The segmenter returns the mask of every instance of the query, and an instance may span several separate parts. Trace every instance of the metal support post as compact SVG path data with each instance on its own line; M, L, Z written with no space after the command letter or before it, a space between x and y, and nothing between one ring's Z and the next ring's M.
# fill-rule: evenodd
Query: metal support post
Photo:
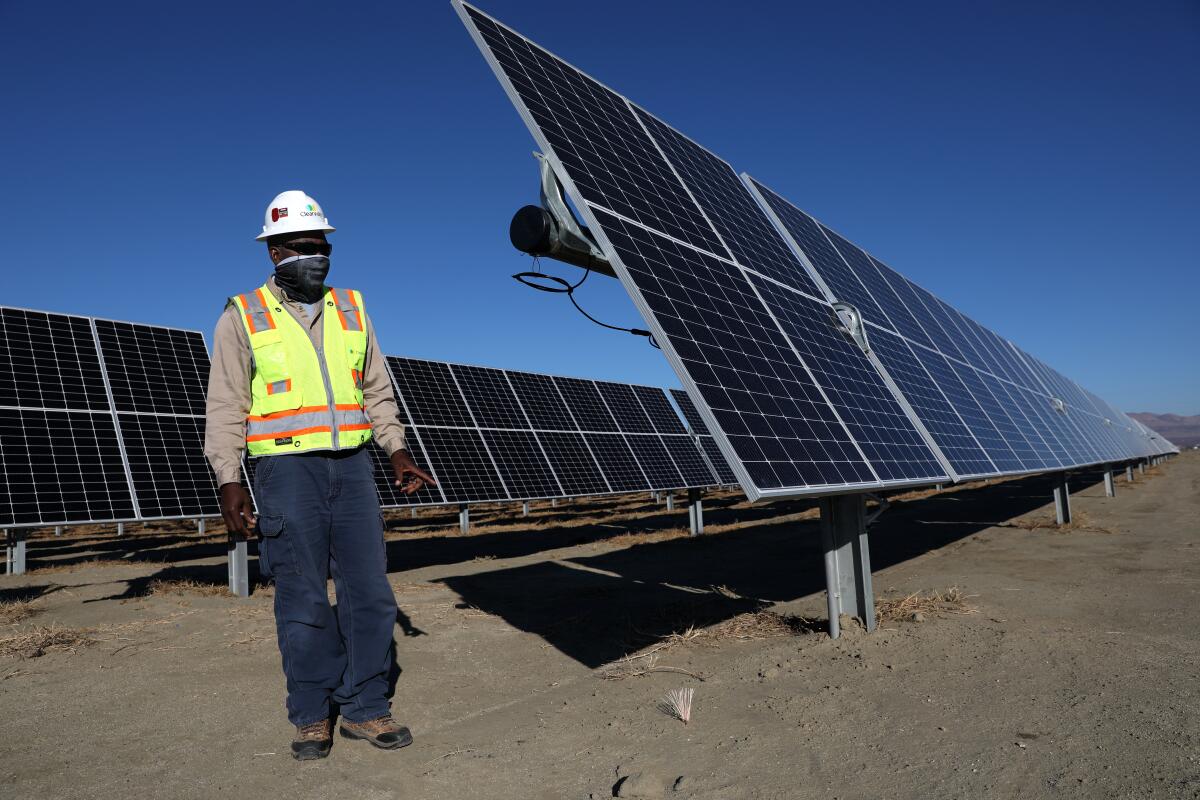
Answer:
M551 502L551 506L556 508L558 504L558 500L552 497Z
M203 518L201 518L196 521L196 524L198 535L203 536L206 534L206 520Z
M3 530L6 548L6 575L17 575L24 574L26 570L26 539L17 531L9 530Z
M417 518L417 507L413 506L410 509L410 518L415 519Z
M465 534L469 533L470 519L469 505L465 503L460 505L459 510L459 518L460 532L465 535Z
M1108 497L1115 497L1115 483L1113 469L1107 469L1104 474L1105 494Z
M526 500L522 505L522 517L528 517L530 513L530 503Z
M1126 481L1132 483L1134 479L1133 468L1133 464L1126 465L1125 471Z
M248 542L244 539L230 537L228 543L228 585L231 593L240 597L249 597L248 555Z
M936 483L938 484L935 484L935 490L941 492L944 488L944 484L940 483Z
M54 529L54 536L59 537L63 536L64 529L64 525L57 525Z
M1071 517L1068 480L1068 473L1062 472L1055 475L1055 483L1053 491L1055 504L1056 521L1059 526L1071 523Z
M656 503L660 500L660 493L657 491L651 491L651 500Z
M704 528L702 498L702 493L700 489L696 488L689 488L688 493L689 531L692 536L697 536L703 534Z
M859 493L820 498L820 522L825 560L830 637L837 639L840 635L839 615L845 614L859 618L868 632L875 630L876 626L868 537L865 522L865 497Z
M124 536L125 532L125 522L117 522L117 528L116 535L119 537Z
M674 511L674 493L668 492L665 499L666 507L667 511Z

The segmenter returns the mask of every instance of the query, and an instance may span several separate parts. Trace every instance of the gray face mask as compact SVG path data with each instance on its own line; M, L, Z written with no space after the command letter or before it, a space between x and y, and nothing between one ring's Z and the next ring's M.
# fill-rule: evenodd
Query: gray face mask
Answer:
M324 295L325 289L324 281L329 271L331 261L327 255L299 255L282 260L275 266L275 276L277 284L285 291L290 299L306 303L314 303L320 301Z

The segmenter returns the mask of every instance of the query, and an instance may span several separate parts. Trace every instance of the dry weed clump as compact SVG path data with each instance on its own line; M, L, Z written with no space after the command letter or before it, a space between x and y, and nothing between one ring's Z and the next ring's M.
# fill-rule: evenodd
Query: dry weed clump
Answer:
M16 634L0 638L0 658L30 659L40 657L51 652L76 652L79 648L95 643L89 629L75 629L52 625L50 626L34 626Z
M967 601L971 596L965 595L959 587L953 586L943 591L923 593L917 592L898 598L887 598L876 601L876 615L880 622L890 622L904 620L912 620L917 614L971 614L978 613L977 609L968 605Z
M694 694L694 688L681 688L672 690L658 703L657 707L659 711L686 724L689 723L693 704Z
M156 579L150 582L147 592L147 596L187 596L228 597L233 596L226 585L222 584L204 583L193 579L163 580Z
M33 600L0 601L0 623L5 625L17 623L32 616L37 613L40 609L34 606Z
M815 629L816 621L805 617L768 611L754 611L740 614L710 629L707 633L710 641L728 640L751 641L777 637L802 635Z

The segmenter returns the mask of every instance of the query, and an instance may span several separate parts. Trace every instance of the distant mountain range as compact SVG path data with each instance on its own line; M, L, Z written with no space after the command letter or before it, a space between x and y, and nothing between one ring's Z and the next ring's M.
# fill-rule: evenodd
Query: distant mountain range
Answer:
M1200 444L1200 415L1184 416L1173 414L1158 414L1147 412L1135 412L1128 415L1144 424L1181 448L1192 447Z

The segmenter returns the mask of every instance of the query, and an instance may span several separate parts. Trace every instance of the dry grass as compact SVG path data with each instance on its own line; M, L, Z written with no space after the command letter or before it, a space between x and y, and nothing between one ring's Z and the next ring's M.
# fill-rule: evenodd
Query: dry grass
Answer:
M815 629L818 623L814 620L796 615L782 614L771 611L757 611L740 614L707 630L707 639L711 642L725 640L752 641L778 637L803 635Z
M1114 534L1113 530L1094 524L1091 520L1090 516L1081 511L1077 511L1072 514L1072 521L1065 525L1058 525L1056 519L1053 515L1035 515L1019 517L997 525L997 527L1004 527L1015 528L1030 531L1047 529L1056 532L1083 531L1108 534Z
M0 658L30 659L40 657L51 652L74 652L95 642L89 629L78 629L53 625L49 626L33 626L16 634L0 638Z
M179 580L155 580L150 583L147 592L147 596L194 596L217 597L228 597L233 596L226 585L200 582L192 579L183 579Z
M968 605L967 601L971 596L965 595L959 587L953 586L945 590L924 593L916 592L903 597L879 599L876 603L876 612L879 622L890 622L914 619L914 615L953 614L977 614L977 609Z
M19 622L32 616L41 610L34 605L32 600L15 600L13 601L0 602L0 624L13 624Z
M165 566L167 562L133 562L122 559L110 559L98 557L90 560L70 563L57 564L52 563L28 569L26 574L35 575L61 573L91 568L126 567L148 567Z

